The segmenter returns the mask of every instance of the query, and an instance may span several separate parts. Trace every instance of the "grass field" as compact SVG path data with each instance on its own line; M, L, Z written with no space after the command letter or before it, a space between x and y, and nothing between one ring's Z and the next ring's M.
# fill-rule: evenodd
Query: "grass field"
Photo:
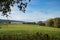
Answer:
M42 33L44 36L44 34L48 34L49 36L53 36L59 38L60 38L60 28L56 28L43 26L35 25L22 24L7 24L9 25L6 24L4 25L0 25L0 36L5 35L23 35L28 34L33 35L38 32L38 33Z

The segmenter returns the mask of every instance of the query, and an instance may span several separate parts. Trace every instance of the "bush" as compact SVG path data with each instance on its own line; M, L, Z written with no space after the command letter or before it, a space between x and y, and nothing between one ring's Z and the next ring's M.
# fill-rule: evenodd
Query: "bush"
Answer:
M23 22L23 24L37 24L34 22Z

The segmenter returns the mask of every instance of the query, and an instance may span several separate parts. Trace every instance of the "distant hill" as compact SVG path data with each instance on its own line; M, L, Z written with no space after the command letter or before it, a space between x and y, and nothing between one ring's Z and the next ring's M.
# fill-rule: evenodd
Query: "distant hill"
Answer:
M9 22L14 23L23 23L23 21L11 20L0 19L0 23L5 23Z

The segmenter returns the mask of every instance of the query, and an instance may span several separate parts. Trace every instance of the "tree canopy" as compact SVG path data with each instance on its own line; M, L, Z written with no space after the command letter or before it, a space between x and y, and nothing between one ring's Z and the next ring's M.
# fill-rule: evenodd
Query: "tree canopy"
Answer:
M26 10L24 9L28 6L26 5L32 0L0 0L0 13L1 11L4 16L5 14L7 18L8 17L8 13L7 13L8 11L10 15L11 10L10 6L14 7L15 2L16 3L18 8L19 8L19 10L25 13Z

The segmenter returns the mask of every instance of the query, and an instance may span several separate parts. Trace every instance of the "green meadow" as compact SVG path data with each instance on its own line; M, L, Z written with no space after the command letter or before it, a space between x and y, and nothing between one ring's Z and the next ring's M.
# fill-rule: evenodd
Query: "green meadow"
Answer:
M20 36L28 35L29 34L29 35L36 35L37 34L39 36L41 34L43 35L43 38L45 34L47 37L49 36L51 40L56 39L56 40L60 40L60 28L53 28L54 27L40 26L40 25L32 25L32 24L5 24L3 25L3 24L0 24L0 36L2 38L5 35L5 36L11 35L12 36L15 35L16 37L20 35ZM24 40L29 40L25 38ZM40 40L39 38L36 39L37 40L37 39ZM30 40L33 40L34 38ZM52 39L53 36L54 38ZM48 39L45 39L48 40ZM47 35L49 35L47 36ZM11 39L11 40L13 40ZM2 40L2 39L1 39ZM8 40L8 39L7 40ZM42 39L41 39L42 40Z

